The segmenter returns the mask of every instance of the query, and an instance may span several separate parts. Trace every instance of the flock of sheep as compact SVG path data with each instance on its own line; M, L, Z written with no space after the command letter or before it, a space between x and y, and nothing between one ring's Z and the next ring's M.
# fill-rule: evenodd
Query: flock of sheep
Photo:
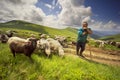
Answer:
M97 45L101 48L105 46L106 44L108 45L117 46L115 47L120 48L120 42L111 41L109 40L105 41L99 40L94 40Z
M30 37L26 39L18 37L13 36L13 31L9 31L9 32L4 34L0 34L0 40L2 43L6 43L8 44L11 51L14 57L15 57L16 54L21 53L22 53L30 58L31 58L31 55L35 50L39 52L40 50L43 54L44 52L48 57L53 53L58 53L58 55L63 57L65 53L64 52L64 48L63 50L64 44L66 40L64 37L58 37L57 35L55 39L48 37L50 38L46 38L46 34L42 34L40 35L40 39L38 39L33 36Z
M76 45L76 43L77 42L73 41L69 43L68 43L66 38L61 36L55 36L55 38L49 38L51 37L46 38L47 35L45 34L39 34L40 38L39 39L35 38L35 35L32 35L32 37L26 39L18 37L16 37L14 36L13 38L13 34L17 31L8 30L10 31L6 31L6 33L2 34L1 32L0 35L0 42L2 43L6 43L8 44L11 51L14 57L15 57L15 54L22 53L30 58L31 58L31 55L35 50L39 52L40 51L45 54L46 54L48 58L52 53L58 53L58 55L63 57L65 55L64 50L64 48L69 46L70 45ZM93 41L97 42L95 43L99 45L99 47L104 47L105 44L109 44L117 47L120 48L120 42L109 41L95 40Z

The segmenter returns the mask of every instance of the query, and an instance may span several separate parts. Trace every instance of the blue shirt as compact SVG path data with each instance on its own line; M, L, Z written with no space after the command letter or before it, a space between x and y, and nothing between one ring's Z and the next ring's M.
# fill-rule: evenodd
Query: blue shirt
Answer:
M78 34L77 41L82 42L86 42L88 34L83 35L84 30L85 29L81 28L78 30ZM90 29L90 28L89 27L89 29Z

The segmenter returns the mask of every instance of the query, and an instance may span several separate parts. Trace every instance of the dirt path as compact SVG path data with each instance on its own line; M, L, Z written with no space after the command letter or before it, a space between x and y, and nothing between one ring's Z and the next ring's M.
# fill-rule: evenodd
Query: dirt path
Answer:
M90 50L89 46L86 46L86 49L83 54L85 56L85 60L86 58L87 60L96 62L110 65L120 66L120 52L119 51L115 52L117 51L108 51L101 49L93 47L92 46ZM75 47L71 47L73 48L65 48L65 51L66 55L74 56L75 57L80 57L76 55ZM90 51L91 49L91 53L90 55Z

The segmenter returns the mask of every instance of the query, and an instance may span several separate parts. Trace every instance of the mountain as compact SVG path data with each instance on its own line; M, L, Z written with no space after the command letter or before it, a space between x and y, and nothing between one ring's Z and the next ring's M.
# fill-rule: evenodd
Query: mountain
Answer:
M33 31L39 33L43 33L51 35L59 35L69 37L76 38L77 36L77 31L76 30L72 28L60 29L51 28L46 26L40 25L35 24L24 21L18 20L12 20L14 21L10 21L5 23L0 23L0 29L3 29L1 30L6 29L13 29L26 30Z
M116 41L120 42L120 34L116 34L116 35L107 36L99 38L102 40L109 40Z
M118 34L120 33L120 31L106 31L108 30L104 31L93 30L93 34L91 34L91 37L97 39L102 37L107 36Z
M51 28L46 26L40 25L35 24L24 21L18 20L14 20L4 23L0 23L0 30L3 29L1 30L6 29L13 29L26 30L33 31L39 33L43 33L51 35L59 35L68 37L72 37L72 38L76 39L77 35L77 29L69 27L65 29L59 29ZM120 33L119 31L103 31L93 30L93 34L89 35L93 38L96 39L98 39L105 36L116 34Z

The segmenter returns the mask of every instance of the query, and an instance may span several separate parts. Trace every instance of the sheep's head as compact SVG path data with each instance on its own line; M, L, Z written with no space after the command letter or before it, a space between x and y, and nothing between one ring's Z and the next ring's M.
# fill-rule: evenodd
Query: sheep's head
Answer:
M37 46L41 49L45 49L46 45L45 42L44 42L40 40L38 41L37 42Z
M28 43L28 45L33 45L33 47L36 47L37 41L39 39L33 38L29 38Z

